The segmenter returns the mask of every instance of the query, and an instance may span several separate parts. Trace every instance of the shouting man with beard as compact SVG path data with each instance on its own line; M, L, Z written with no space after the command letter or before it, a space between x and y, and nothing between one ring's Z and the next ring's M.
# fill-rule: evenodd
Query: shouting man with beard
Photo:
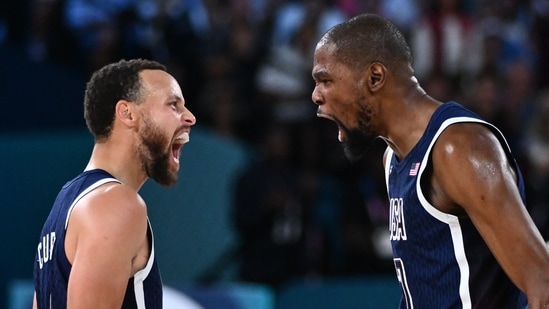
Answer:
M148 218L146 204L137 192L149 177L164 186L173 185L177 180L181 148L189 139L190 130L196 121L194 116L187 108L179 85L162 64L150 60L135 59L128 61L124 60L105 66L94 73L87 85L84 102L84 113L87 125L95 141L90 160L84 171L64 186L59 193L41 232L34 267L35 298L33 308L162 308L162 281L155 257L153 235Z
M456 102L440 102L426 94L414 76L411 51L402 34L392 23L380 16L365 13L333 27L324 35L316 46L312 75L315 81L312 99L318 106L317 115L334 121L339 128L339 138L349 159L360 159L372 140L379 137L388 144L384 158L390 213L389 229L396 273L403 292L400 308L524 308L528 304L530 309L549 308L549 250L525 208L524 183L519 169L500 131Z

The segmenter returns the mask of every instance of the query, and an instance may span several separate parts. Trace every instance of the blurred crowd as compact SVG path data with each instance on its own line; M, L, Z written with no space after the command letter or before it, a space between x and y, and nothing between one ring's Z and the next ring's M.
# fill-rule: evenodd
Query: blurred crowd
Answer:
M254 149L253 160L235 181L232 221L240 242L237 257L240 279L278 286L294 278L362 275L392 271L387 232L388 213L381 158L385 146L380 140L372 144L369 158L355 164L347 162L338 144L336 127L330 122L316 118L316 109L310 98L313 85L311 74L313 50L320 36L332 26L360 13L369 12L386 16L397 24L406 36L413 52L416 76L429 94L440 101L454 100L472 109L504 132L528 183L528 206L545 239L549 238L549 72L549 0L162 0L19 0L0 3L0 43L19 45L31 61L52 63L85 76L106 63L123 58L145 57L163 62L180 82L188 104L200 122L222 136L242 140Z

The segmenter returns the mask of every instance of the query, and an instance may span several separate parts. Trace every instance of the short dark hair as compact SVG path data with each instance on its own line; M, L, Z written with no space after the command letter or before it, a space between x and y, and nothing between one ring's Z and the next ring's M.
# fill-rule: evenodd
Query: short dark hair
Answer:
M340 24L336 25L326 32L320 42L334 44L335 48L334 56L340 61L347 66L361 70L373 62L380 62L396 74L405 74L411 70L412 56L411 50L404 36L397 26L384 17L373 14L363 14L352 18Z
M167 71L165 66L155 61L140 59L123 60L114 63L108 64L93 73L91 78L86 86L84 102L84 117L89 130L96 140L108 138L112 130L116 103L121 99L133 102L138 102L141 96L141 85L139 73L144 70L158 70Z

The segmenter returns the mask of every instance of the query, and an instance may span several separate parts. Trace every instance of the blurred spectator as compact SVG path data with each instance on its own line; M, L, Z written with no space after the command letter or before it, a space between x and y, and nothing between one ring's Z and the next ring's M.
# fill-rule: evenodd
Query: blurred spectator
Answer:
M59 36L58 28L56 22L62 19L60 14L62 11L62 2L58 0L33 0L29 35L27 46L27 51L30 57L34 61L43 61L48 58L52 51L50 50L54 44L55 35Z
M201 104L197 106L203 117L201 119L207 123L215 133L221 136L231 138L237 138L238 134L237 129L237 125L242 119L243 108L237 100L235 87L233 82L228 79L218 79L220 80L210 81L206 84L207 92L203 92L199 98ZM215 113L211 111L215 109Z
M460 101L458 96L459 92L459 80L456 78L451 78L451 76L438 72L434 72L420 81L422 86L428 94L434 98L442 102L446 102L450 100L456 101Z
M485 70L476 75L474 79L467 81L471 84L465 88L470 89L466 94L463 104L481 116L487 121L499 127L503 120L504 114L503 103L501 99L501 81L497 72L490 70Z
M131 0L119 0L111 1L93 0L89 1L79 0L66 0L65 7L65 19L68 28L76 39L79 47L79 51L87 61L85 70L91 72L107 63L121 57L120 49L125 39L124 34L127 24L131 18L133 7Z
M317 34L315 24L311 22L304 22L297 31L293 39L288 44L276 45L270 50L269 56L264 63L260 67L257 76L257 85L258 89L267 100L265 103L270 105L271 117L275 120L287 123L300 122L313 118L315 106L310 104L310 94L312 83L310 73L312 66L312 51L316 43L315 38Z
M195 111L203 126L209 126L219 135L239 139L263 149L238 181L234 203L234 223L243 245L240 274L243 279L277 285L294 276L336 276L392 271L386 240L388 210L383 173L379 169L384 146L373 145L369 159L354 165L345 160L337 140L337 130L333 124L315 119L315 107L310 98L313 84L311 73L313 50L318 39L328 28L352 16L366 12L382 14L397 23L410 41L415 60L416 76L437 100L461 102L504 131L532 190L533 212L536 223L542 225L544 236L549 237L548 198L543 190L549 183L544 164L548 137L541 134L547 122L545 108L546 94L540 95L540 88L548 88L549 80L545 73L549 68L549 0L371 0L56 0L0 1L0 44L21 45L33 61L67 63L85 72L115 58L147 57L165 62L184 88L189 106Z
M486 46L485 56L482 60L485 67L497 70L502 73L505 71L507 66L516 61L528 62L532 66L537 62L537 53L534 48L533 41L534 37L530 34L533 24L533 15L529 8L527 1L513 0L505 0L501 1L491 0L485 0L481 2L479 10L481 33L484 37Z
M381 140L377 140L370 146L368 156L355 166L355 173L349 178L358 188L360 199L358 206L350 206L344 207L346 217L343 221L346 241L346 247L349 252L348 256L350 267L348 274L360 274L389 273L394 271L392 248L387 240L390 236L387 226L389 219L389 210L387 204L387 193L383 166L380 162L387 147L386 143Z
M66 27L75 39L80 52L86 61L86 70L91 72L107 63L123 58L132 58L145 57L167 62L169 57L164 35L170 18L178 18L185 10L185 1L177 0L113 0L109 1L97 0L63 0L64 4L64 14Z
M549 40L546 38L549 38L549 0L532 0L532 7L534 18L532 29L534 44L534 48L536 49L539 56L539 60L537 72L538 80L539 81L538 86L541 89L549 89L549 75L545 73L549 71Z
M335 4L339 7L343 14L348 17L352 17L359 14L367 12L373 13L377 13L378 11L379 2L384 0L372 0L368 1L358 0L335 0Z
M533 217L540 228L545 239L549 239L549 193L547 189L549 186L549 91L545 90L538 96L537 105L532 120L527 127L523 137L527 155L532 167L530 175L530 179L534 186L533 191L533 196L531 197Z
M411 31L415 28L419 20L421 12L420 0L379 0L379 14L389 19L397 25L405 37L409 40Z
M314 39L317 40L330 28L334 25L344 21L348 18L335 4L333 0L287 0L282 4L274 14L272 34L272 46L288 44L296 35L297 30L302 27L304 23L311 23L314 28L315 35Z
M194 63L189 64L190 68L197 68L197 73L187 77L192 92L196 94L196 100L204 104L197 105L198 116L206 120L212 120L213 127L218 127L223 122L223 134L228 134L250 141L254 139L257 132L256 128L266 122L267 107L259 102L255 80L257 69L265 57L265 53L267 42L260 32L264 26L256 17L251 17L251 8L247 6L246 1L236 1L232 3L218 0L209 0L205 2L206 23L200 34L195 28L190 38L194 38L195 44L190 53L172 53L181 57L181 61L185 61L185 55ZM172 40L181 42L175 50L189 50L189 43L174 36ZM224 89L216 94L212 93L212 89ZM220 109L227 106L225 115Z
M258 160L254 162L244 171L237 181L233 209L233 218L241 246L239 276L241 280L268 284L276 288L289 280L308 275L323 273L324 238L321 232L316 229L312 214L314 210L316 183L314 178L309 178L290 163L290 145L288 133L283 126L274 126L267 131L259 147L260 152ZM315 250L315 254L309 254L307 250Z
M272 38L269 46L268 57L260 65L256 78L256 84L262 98L268 105L273 120L283 122L288 125L310 121L314 116L315 106L310 104L310 94L312 90L312 80L310 76L313 62L312 56L316 44L321 35L332 26L345 20L346 17L338 7L330 0L305 0L301 1L288 1L280 6L273 16Z
M518 161L525 160L524 156L523 145L521 142L521 138L524 127L530 122L533 115L536 94L535 89L535 76L532 65L528 61L517 60L508 65L504 73L504 86L502 90L503 109L505 114L504 118L500 124L500 128L504 133L511 148L513 150ZM527 163L523 162L524 166Z
M417 78L421 80L432 74L443 74L454 78L475 70L480 65L467 56L477 53L479 48L472 39L472 35L476 30L477 25L467 14L463 7L463 0L437 0L432 2L430 8L423 12L419 22L411 31L410 43L414 57L414 66Z

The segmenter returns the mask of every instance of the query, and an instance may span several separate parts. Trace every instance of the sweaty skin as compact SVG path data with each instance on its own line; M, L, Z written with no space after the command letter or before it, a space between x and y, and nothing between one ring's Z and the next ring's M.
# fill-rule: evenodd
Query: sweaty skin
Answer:
M423 185L428 199L440 211L452 214L469 216L499 263L516 286L526 294L531 309L549 308L549 251L533 221L525 209L516 185L516 174L496 137L483 125L468 123L460 123L449 126L439 137L432 150L432 163L428 183ZM321 39L315 51L312 75L316 83L311 98L318 107L317 116L333 120L339 128L338 138L345 145L351 132L359 130L364 140L381 137L395 153L398 159L403 159L412 149L422 136L433 113L442 103L428 96L414 77L410 67L408 77L402 74L397 76L380 62L373 62L361 71L348 67L334 57L335 45ZM364 111L368 111L366 119Z
M432 204L442 211L450 213L467 213L501 266L513 282L528 296L529 308L542 308L549 303L547 267L549 259L545 242L523 204L516 185L516 174L497 139L486 127L476 124L459 124L450 126L442 134L433 149L433 171L431 179L432 193L428 196L433 199ZM528 267L524 267L527 260Z

